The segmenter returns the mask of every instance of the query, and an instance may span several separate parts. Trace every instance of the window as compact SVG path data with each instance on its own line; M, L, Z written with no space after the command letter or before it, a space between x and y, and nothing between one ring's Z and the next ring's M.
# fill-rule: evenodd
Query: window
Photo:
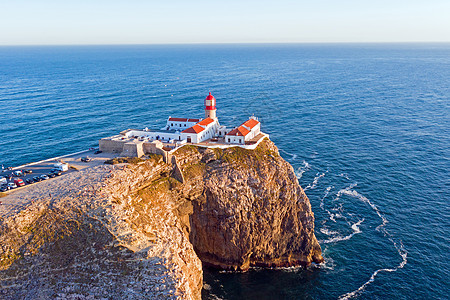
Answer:
M173 126L173 123L171 123L171 126Z
M230 138L228 138L228 143L230 143Z
M186 127L186 124L184 124L184 127Z

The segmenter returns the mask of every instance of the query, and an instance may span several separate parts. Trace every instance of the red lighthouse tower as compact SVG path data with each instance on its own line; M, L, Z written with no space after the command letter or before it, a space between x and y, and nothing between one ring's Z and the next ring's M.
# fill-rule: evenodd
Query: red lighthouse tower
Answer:
M216 100L213 95L212 97L211 91L207 97L206 96L205 103L205 118L209 118L208 117L214 120L216 119Z

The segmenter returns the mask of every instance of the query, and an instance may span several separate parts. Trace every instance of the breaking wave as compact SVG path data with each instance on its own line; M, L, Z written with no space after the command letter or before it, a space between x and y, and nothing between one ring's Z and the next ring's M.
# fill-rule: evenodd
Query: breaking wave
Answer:
M402 244L401 243L399 247L392 239L390 239L394 244L399 254L402 258L402 260L397 267L393 268L385 268L376 270L371 276L369 280L368 280L361 286L357 289L353 291L340 296L339 297L338 299L350 299L358 295L363 292L366 287L367 286L371 283L375 281L375 277L381 272L395 272L399 269L403 268L406 265L407 261L407 252Z
M324 196L321 199L320 203L320 207L323 211L324 209L324 202L325 198L329 195L329 192L332 191L330 190L334 188L334 186L330 186L326 188Z
M382 221L380 225L376 227L376 230L379 231L382 229L383 234L387 235L388 233L384 228L388 221L381 213L376 205L375 205L368 199L367 198L356 191L351 189L357 185L358 184L355 184L350 186L350 187L339 191L338 194L339 198L342 195L347 195L351 197L353 197L369 205Z
M290 156L292 157L289 159L290 160L294 161L298 156L297 154L288 152L282 149L280 149L278 150Z
M325 226L321 228L320 231L322 233L326 235L335 235L340 233L336 231L328 230Z
M380 211L377 206L370 201L370 200L352 188L358 185L356 183L349 185L349 187L339 190L334 200L339 200L342 195L346 195L359 200L370 206L372 210L376 213L381 220L381 224L376 227L376 230L382 232L385 237L387 237L390 242L392 242L402 260L395 268L386 268L375 270L369 279L357 289L351 292L339 296L339 299L349 299L355 297L363 292L368 285L375 281L376 276L381 272L394 272L404 267L407 263L407 255L408 253L401 242L397 243L389 232L385 228L388 221ZM341 236L337 236L322 242L326 244L350 239L354 235L362 231L358 228L364 220L363 219L351 225L353 232L349 235L343 237ZM327 210L330 215L331 220L335 221L335 214L333 214ZM326 194L327 196L330 189L328 189L327 187Z
M323 173L319 175L319 173L317 173L315 178L314 178L312 183L308 184L309 185L305 187L304 190L305 191L309 189L315 189L318 183L319 179L325 176L325 173Z
M354 231L352 233L346 236L341 236L339 235L335 237L323 241L321 242L325 244L348 240L356 234L360 233L362 232L359 227L364 220L365 219L363 219L351 225L351 229ZM339 233L337 232L336 232L337 234ZM321 231L322 233L322 228Z
M299 179L299 181L302 177L304 172L305 172L311 168L309 163L304 160L302 162L303 165L297 169L296 174L297 179Z

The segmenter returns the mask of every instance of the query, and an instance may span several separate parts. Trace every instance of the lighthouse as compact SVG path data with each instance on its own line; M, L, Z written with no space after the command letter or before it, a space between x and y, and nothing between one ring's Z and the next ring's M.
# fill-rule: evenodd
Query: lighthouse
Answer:
M213 95L212 97L211 91L208 96L205 99L205 118L210 118L214 120L216 120L217 119L216 114L216 100Z

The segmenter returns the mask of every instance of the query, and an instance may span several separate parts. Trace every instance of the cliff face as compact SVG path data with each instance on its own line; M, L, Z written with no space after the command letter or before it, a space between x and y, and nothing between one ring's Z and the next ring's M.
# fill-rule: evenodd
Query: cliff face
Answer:
M88 297L101 298L169 298L200 299L202 286L202 263L220 268L245 270L252 266L265 266L269 267L303 265L323 261L320 247L314 235L314 219L308 199L299 185L291 166L281 158L275 145L267 139L252 151L236 148L221 150L185 146L176 152L172 161L177 165L164 163L160 157L154 156L140 163L116 166L101 166L66 175L14 193L2 199L5 205L0 207L0 298L78 298Z
M0 299L200 299L202 286L202 266L177 216L177 206L167 193L150 198L145 192L162 182L170 182L167 177L172 167L157 157L141 164L115 167L105 165L69 174L35 185L2 198L3 204L0 209Z
M185 183L182 189L182 196L191 201L193 213L189 215L190 240L203 263L225 269L246 270L251 266L274 267L282 267L302 265L306 266L313 262L322 263L321 249L314 234L314 218L309 201L299 184L291 165L281 158L275 145L267 140L261 143L256 150L247 150L240 148L230 148L225 150L190 147L181 148L177 154L177 162L184 176Z

